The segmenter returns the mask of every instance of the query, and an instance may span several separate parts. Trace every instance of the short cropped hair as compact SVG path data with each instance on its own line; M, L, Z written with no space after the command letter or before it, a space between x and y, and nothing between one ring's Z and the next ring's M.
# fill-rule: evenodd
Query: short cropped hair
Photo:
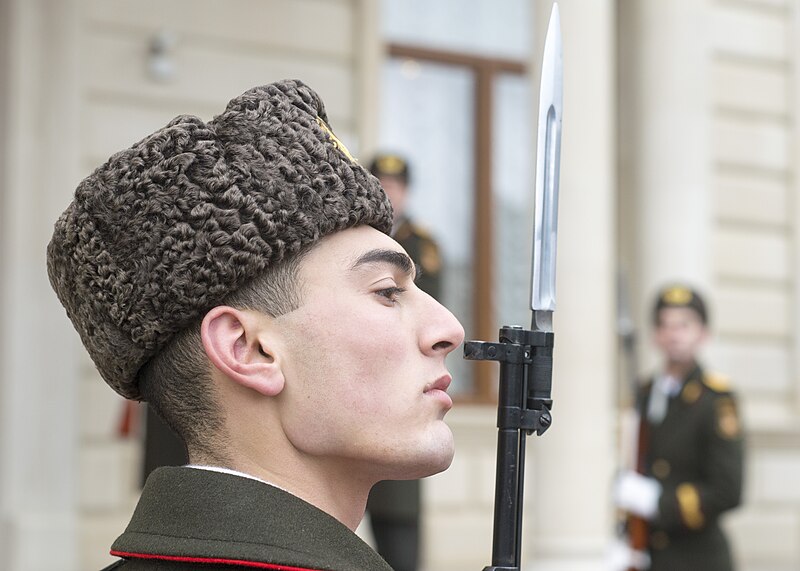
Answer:
M143 367L139 374L139 386L143 399L149 402L154 411L180 436L190 453L207 459L224 460L225 439L224 422L211 378L211 365L201 343L201 318L175 335L169 344ZM303 299L303 286L299 277L299 267L302 260L311 248L307 248L277 264L268 268L259 276L224 299L219 305L226 305L237 309L258 311L273 317L284 315L300 307Z

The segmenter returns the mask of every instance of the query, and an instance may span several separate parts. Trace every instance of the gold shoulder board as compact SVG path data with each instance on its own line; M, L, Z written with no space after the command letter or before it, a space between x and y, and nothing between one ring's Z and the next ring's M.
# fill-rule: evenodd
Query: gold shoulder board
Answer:
M708 372L703 375L703 383L716 392L729 392L731 389L731 384L730 379L728 376L718 373Z

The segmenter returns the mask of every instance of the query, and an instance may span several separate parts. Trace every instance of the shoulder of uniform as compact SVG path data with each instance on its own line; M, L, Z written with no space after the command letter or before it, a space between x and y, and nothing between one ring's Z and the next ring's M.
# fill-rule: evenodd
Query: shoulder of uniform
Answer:
M126 561L125 559L119 559L119 560L104 568L100 571L110 571L121 570L124 565L125 565Z
M704 372L702 379L703 384L714 392L721 393L728 393L732 391L732 387L730 377L721 373L715 372Z

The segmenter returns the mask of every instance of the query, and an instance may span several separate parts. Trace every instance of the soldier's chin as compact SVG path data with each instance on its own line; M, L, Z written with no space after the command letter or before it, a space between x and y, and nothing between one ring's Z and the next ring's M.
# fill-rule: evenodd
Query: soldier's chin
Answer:
M405 471L404 476L396 479L404 479L408 480L424 478L430 476L440 473L448 469L452 462L453 456L452 454L445 458L439 458L434 461L432 460L425 464L418 465L409 470Z
M417 474L412 478L420 478L429 476L440 473L450 467L454 456L455 450L452 434L448 430L448 438L444 439L438 446L428 451L420 460L418 467Z
M419 479L439 473L447 469L451 465L454 455L454 442L451 434L448 429L447 437L432 443L422 449L418 449L416 453L405 461L403 466L394 466L395 475L389 479Z
M451 466L454 456L454 447L447 457L443 459L443 461L436 466L434 471L430 475L437 474L446 470Z

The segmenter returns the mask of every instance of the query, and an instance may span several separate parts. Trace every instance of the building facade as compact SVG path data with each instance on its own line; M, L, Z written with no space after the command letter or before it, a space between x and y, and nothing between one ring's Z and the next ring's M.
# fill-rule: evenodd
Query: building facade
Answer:
M793 484L800 476L800 322L799 189L796 175L800 1L794 0L597 0L561 0L565 72L553 427L544 437L529 440L523 558L533 568L551 571L599 569L613 533L614 515L608 491L618 461L619 369L615 323L617 267L628 270L638 325L646 332L648 303L656 287L667 279L684 279L700 285L711 298L716 337L707 360L733 377L742 395L749 434L746 505L728 521L744 571L787 571L800 565L800 493ZM55 553L64 571L99 568L112 560L106 550L126 524L138 494L141 441L119 436L122 402L99 378L48 285L44 252L55 222L81 178L113 152L131 144L181 112L208 119L247 87L287 77L301 78L321 93L338 136L365 161L381 140L382 67L392 54L381 27L381 3L371 0L119 0L0 0L0 300L0 557L11 571L50 569ZM491 404L461 403L448 415L458 447L452 468L424 482L424 568L459 571L490 564L496 410ZM525 73L538 85L538 68L551 2L528 2L531 38ZM526 115L534 130L535 88ZM641 344L641 362L652 363L650 351Z

